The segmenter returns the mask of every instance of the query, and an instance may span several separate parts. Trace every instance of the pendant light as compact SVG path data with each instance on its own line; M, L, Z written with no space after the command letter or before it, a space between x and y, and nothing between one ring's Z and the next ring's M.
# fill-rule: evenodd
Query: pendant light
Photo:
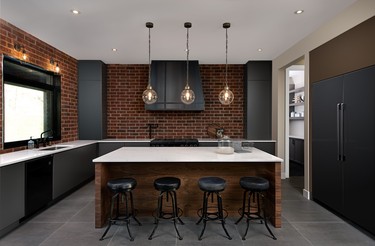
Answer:
M146 25L149 31L149 53L148 51L149 58L148 62L149 66L148 80L148 84L146 90L143 92L142 97L144 103L148 104L152 104L156 102L158 97L156 91L152 89L151 82L151 42L150 29L153 28L153 23L149 22L147 22Z
M220 92L219 97L219 101L224 105L228 105L232 103L234 98L234 96L233 92L229 89L227 76L228 72L227 55L228 57L228 28L230 27L230 23L224 23L222 27L226 29L226 55L225 74L225 85L224 89Z
M185 104L189 104L193 103L195 99L195 95L194 91L190 89L189 82L189 28L191 28L192 24L189 22L184 23L184 25L187 31L187 38L186 49L187 57L186 68L187 66L186 73L186 84L184 89L181 94L181 101Z

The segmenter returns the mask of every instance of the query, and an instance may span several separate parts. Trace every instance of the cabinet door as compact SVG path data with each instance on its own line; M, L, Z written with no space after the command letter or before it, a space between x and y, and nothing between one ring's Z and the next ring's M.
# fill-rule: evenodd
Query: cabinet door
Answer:
M289 159L293 161L295 161L295 139L291 138L289 140Z
M344 212L345 216L374 233L375 234L375 158L375 67L365 69L345 75L344 84L344 150L345 160L342 165L344 170Z
M312 188L313 198L325 204L339 212L342 211L342 164L338 162L337 157L338 153L337 148L337 104L342 102L343 84L343 77L340 76L322 81L313 84L312 89L312 175Z
M19 221L25 214L25 167L24 163L19 163L0 168L0 231L10 225Z
M304 162L304 140L300 139L295 139L295 161L301 164L305 163Z
M54 162L53 175L53 199L55 199L72 189L93 177L94 175L94 163L91 161L97 156L96 144L91 144L93 145L86 146L63 152L55 154L53 164Z

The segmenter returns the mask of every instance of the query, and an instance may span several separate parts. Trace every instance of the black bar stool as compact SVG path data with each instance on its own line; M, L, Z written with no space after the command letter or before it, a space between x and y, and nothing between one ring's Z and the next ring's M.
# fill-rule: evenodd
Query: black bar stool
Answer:
M132 190L136 188L137 182L134 178L119 178L121 179L108 180L107 185L108 189L114 194L111 199L111 203L110 214L108 225L105 231L100 240L103 240L112 225L117 223L124 222L126 224L130 239L130 241L135 240L131 234L129 227L130 220L131 216L140 226L141 224L135 216L135 212L132 193ZM122 202L125 204L124 209L126 213L120 213L120 196L123 196ZM115 204L116 202L116 210L115 217L113 214ZM130 203L130 212L129 209L129 201Z
M275 240L277 239L272 232L269 227L267 223L267 219L265 205L264 192L269 189L269 182L267 179L260 177L242 177L240 180L240 184L243 189L245 189L243 197L243 206L239 209L241 217L234 223L237 224L242 220L242 218L246 216L246 220L247 224L246 231L241 240L246 240L246 236L249 228L249 220L256 220L261 219L261 224L264 219L265 225L271 236ZM255 195L256 197L256 207L251 207L251 198L253 198L253 202L255 202ZM256 208L256 211L251 211L251 208ZM261 204L259 197L261 196L262 199ZM261 210L263 210L263 217L261 214Z
M206 222L209 220L220 220L223 228L229 240L232 239L225 227L225 219L223 213L222 199L220 193L224 190L226 186L226 182L224 179L217 177L201 177L198 182L199 188L204 192L203 197L203 208L197 211L200 217L199 221L195 224L199 224L203 220L204 225L200 235L198 239L201 240L203 235L206 228ZM215 193L217 198L217 210L214 212L208 212L208 207L209 209L208 202L211 195L211 203L213 203Z
M155 225L153 230L151 234L148 239L151 240L158 226L160 219L169 219L173 220L175 230L178 236L178 239L181 240L183 239L180 234L177 228L176 222L178 221L182 224L184 224L180 218L182 214L182 210L177 206L177 197L176 192L179 188L181 183L180 179L175 177L163 177L155 180L154 182L154 186L156 190L160 191L158 198L158 206L156 210L156 214L154 215L155 221ZM170 196L171 200L172 212L167 212L163 211L163 199L164 195L166 198L166 202L168 202Z

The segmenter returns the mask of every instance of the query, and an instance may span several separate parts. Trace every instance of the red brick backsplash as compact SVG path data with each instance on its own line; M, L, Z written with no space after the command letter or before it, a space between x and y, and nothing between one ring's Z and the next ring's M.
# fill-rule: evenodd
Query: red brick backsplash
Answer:
M205 102L205 110L201 112L167 111L163 112L159 111L146 111L141 96L147 85L148 75L148 65L132 65L112 64L107 66L107 116L108 128L107 132L109 138L148 138L149 136L147 124L152 123L158 124L158 128L153 130L152 138L208 138L207 131L207 127L213 123L217 123L225 128L225 134L233 138L243 138L243 120L244 110L243 85L244 65L228 65L228 84L235 96L234 101L230 106L222 105L218 99L219 92L224 88L225 69L225 65L200 65L200 71L202 79Z
M22 52L18 52L13 48L15 42L25 47L27 58L26 63L27 62L52 71L53 67L50 63L50 58L52 58L56 61L58 61L61 72L61 128L62 142L77 140L78 138L78 101L77 97L78 93L77 78L77 61L73 58L50 45L27 33L11 24L1 19L0 20L0 54L12 57L22 60ZM2 68L2 58L1 56L0 65L0 117L0 153L10 152L24 149L24 147L2 150L2 133L3 129L2 118Z

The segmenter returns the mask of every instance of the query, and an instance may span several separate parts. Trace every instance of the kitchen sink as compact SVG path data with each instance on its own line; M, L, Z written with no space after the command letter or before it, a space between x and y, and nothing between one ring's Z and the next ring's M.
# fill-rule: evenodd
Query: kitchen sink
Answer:
M47 151L58 150L70 147L72 146L52 146L50 147L41 148L38 150L43 151Z

